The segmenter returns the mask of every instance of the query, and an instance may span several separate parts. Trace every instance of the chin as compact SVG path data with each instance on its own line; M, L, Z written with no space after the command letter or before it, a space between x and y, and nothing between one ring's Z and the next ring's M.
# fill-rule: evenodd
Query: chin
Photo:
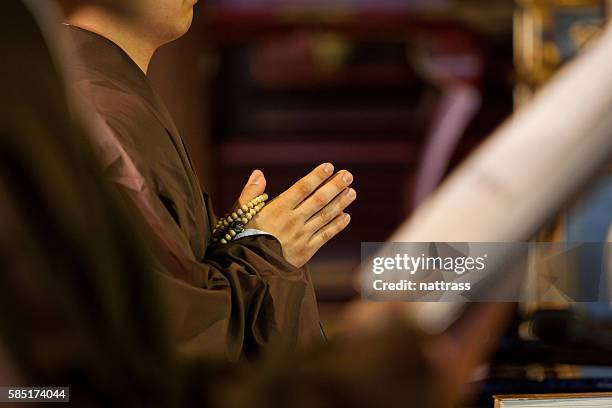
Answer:
M189 30L193 21L193 10L188 14L179 19L174 19L170 21L167 20L160 24L160 22L151 29L157 31L159 43L161 45L169 43L178 39L186 34ZM163 30L159 29L163 26Z
M185 35L189 30L190 29L193 22L193 11L191 11L188 17L180 22L180 24L177 24L174 31L174 35L172 39L169 41L173 41Z

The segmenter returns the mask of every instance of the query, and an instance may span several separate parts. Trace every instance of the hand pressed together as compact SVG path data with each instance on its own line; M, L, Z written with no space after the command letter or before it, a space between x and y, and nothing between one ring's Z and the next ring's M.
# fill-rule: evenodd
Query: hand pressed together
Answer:
M343 211L356 199L356 191L349 187L353 181L353 175L344 169L334 175L333 164L325 163L316 168L286 191L270 202L248 223L248 228L253 228L272 234L280 241L286 260L297 267L301 267L326 243L348 226L351 217ZM239 200L241 204L262 193L265 186L265 179L261 171L254 171Z

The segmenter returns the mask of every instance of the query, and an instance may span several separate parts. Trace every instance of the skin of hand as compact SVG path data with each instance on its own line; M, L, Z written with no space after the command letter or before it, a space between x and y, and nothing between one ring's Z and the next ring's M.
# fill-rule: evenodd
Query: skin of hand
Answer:
M235 208L241 207L257 197L265 192L266 184L266 180L264 174L259 170L255 170L251 175L245 186L242 191L238 200L234 207Z
M301 267L325 244L349 225L351 217L343 211L356 199L356 191L349 187L353 181L353 175L344 169L334 175L334 166L329 163L320 165L286 191L270 202L248 223L247 228L253 228L272 234L280 241L285 259L294 266ZM244 204L264 192L266 182L262 171L256 170L251 176L240 197L239 203Z

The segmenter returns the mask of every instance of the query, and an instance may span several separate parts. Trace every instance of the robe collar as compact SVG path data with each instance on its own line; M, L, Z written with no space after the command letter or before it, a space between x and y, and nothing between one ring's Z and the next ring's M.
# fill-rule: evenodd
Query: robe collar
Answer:
M112 82L121 88L134 93L141 97L150 110L165 128L171 137L182 158L193 172L192 160L185 147L174 122L166 107L152 87L146 75L129 55L119 46L110 40L96 33L71 25L64 25L69 32L73 48L77 57L74 66L74 74L77 80L92 80L92 75L96 75Z

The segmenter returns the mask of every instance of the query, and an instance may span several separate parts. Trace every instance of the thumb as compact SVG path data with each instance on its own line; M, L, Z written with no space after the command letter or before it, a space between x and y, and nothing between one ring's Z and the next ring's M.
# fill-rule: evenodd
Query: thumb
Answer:
M265 192L266 182L264 174L259 170L255 170L251 175L247 183L243 189L238 200L240 205L244 205L253 199Z

